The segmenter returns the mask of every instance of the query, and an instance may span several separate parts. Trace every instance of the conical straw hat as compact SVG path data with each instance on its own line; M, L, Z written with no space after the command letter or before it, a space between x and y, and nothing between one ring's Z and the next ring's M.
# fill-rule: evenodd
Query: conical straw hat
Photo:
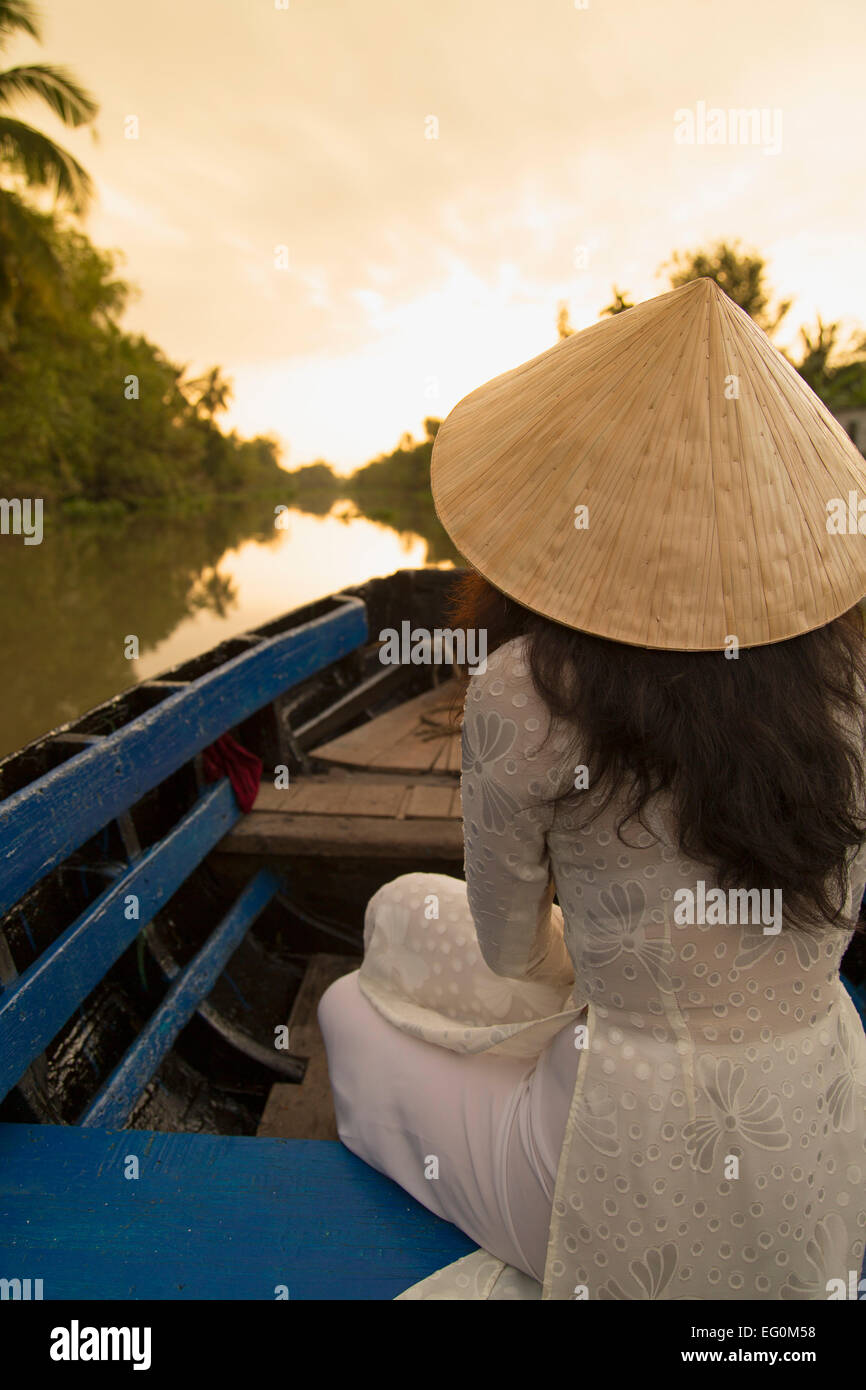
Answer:
M432 454L431 481L436 512L459 551L491 583L523 605L560 623L627 644L672 650L722 650L732 636L744 647L781 641L828 623L866 596L866 537L857 530L856 501L866 501L866 462L837 421L756 324L711 279L701 278L591 326L473 391L458 403L438 430ZM854 525L829 521L835 498L847 517L853 492Z

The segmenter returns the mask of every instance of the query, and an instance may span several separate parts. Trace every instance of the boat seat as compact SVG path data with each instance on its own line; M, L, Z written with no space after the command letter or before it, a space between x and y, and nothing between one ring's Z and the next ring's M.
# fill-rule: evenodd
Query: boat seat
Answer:
M395 774L386 778L365 772L299 776L283 791L266 784L260 787L253 809L240 819L218 844L219 855L246 856L253 862L286 869L296 855L343 860L349 857L366 860L405 859L417 866L441 860L462 864L464 849L460 790L455 778L453 786L417 775Z
M391 1300L413 1284L478 1247L460 1231L427 1210L400 1188L338 1143L6 1123L0 1125L0 1227L4 1278L33 1281L41 1278L42 1299Z
M377 859L407 859L418 865L436 861L462 863L464 853L460 789L461 739L451 720L460 686L453 678L338 737L308 749L317 771L296 777L284 790L263 782L252 810L231 828L219 845L219 854L255 856L257 863L285 864L295 856Z

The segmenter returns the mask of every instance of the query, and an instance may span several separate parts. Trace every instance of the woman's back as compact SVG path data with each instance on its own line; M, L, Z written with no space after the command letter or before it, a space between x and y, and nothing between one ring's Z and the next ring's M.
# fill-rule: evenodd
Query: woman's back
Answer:
M473 677L466 703L463 790L469 899L486 960L507 975L510 951L537 905L539 875L552 872L576 979L575 1002L589 1004L585 1026L578 1025L574 1043L583 1050L558 1174L545 1287L548 1297L631 1298L823 1298L861 1268L866 1227L866 1037L838 974L850 934L836 927L790 927L777 894L718 890L712 868L682 857L668 807L659 798L644 811L645 827L631 822L616 836L623 805L586 788L598 814L584 830L585 807L547 800L581 779L580 764L567 763L571 731L551 719L533 686L521 637L495 651L485 674ZM496 861L510 865L516 887L506 904L487 870ZM866 845L852 865L849 904L858 903L866 885ZM540 974L561 965L548 959Z

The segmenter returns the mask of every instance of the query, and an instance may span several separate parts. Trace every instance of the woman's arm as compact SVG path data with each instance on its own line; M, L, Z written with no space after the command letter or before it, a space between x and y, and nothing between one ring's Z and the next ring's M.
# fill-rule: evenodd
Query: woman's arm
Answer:
M573 968L563 940L561 911L553 903L554 889L546 838L553 819L553 808L542 803L571 779L567 764L568 740L555 730L544 743L551 723L548 710L535 691L524 657L524 638L506 643L488 659L486 672L471 677L464 708L461 791L464 823L464 865L468 894L481 952L490 969L504 977L568 984L573 977Z

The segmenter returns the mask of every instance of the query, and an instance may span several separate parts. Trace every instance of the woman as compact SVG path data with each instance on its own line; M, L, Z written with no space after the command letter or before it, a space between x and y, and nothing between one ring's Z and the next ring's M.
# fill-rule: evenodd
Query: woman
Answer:
M487 634L487 668L469 676L462 727L466 880L412 873L383 886L367 905L364 966L327 990L320 1006L340 1136L349 1147L477 1241L482 1249L400 1297L608 1299L824 1299L861 1268L866 1230L866 1037L838 974L866 883L866 784L864 780L866 644L854 606L866 592L866 540L829 522L839 500L866 486L864 462L827 411L751 321L711 281L699 280L590 329L469 395L439 429L432 461L438 515L471 565L457 621Z

